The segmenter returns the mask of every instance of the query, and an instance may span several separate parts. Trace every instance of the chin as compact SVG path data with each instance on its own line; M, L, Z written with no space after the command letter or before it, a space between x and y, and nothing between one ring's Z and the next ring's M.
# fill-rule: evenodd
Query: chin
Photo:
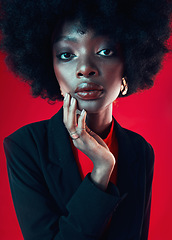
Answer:
M78 110L82 111L83 108L87 113L97 113L101 111L106 109L108 105L109 104L103 104L101 101L97 100L87 100L89 101L78 100Z

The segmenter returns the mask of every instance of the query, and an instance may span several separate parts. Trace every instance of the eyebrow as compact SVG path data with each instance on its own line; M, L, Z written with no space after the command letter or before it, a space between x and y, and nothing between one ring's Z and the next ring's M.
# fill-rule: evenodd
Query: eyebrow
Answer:
M66 41L68 41L78 43L78 40L76 38L68 36L59 36L59 37L55 39L55 43L56 43L63 40Z

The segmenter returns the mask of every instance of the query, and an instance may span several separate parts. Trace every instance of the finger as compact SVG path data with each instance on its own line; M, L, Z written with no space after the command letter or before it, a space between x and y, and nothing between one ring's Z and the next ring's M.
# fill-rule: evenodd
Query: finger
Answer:
M86 125L86 129L87 133L91 135L92 133L91 129Z
M88 149L92 149L97 146L97 143L94 138L93 138L87 133L86 128L86 118L87 112L83 109L80 114L78 120L78 125L76 129L76 131L78 134L79 138L77 138L74 142L74 144L75 146L86 154L86 151L87 153ZM88 157L88 154L87 155Z
M66 93L63 104L63 121L66 126L67 123L69 111L69 109L70 95L67 93Z
M70 103L68 117L68 129L70 132L74 132L76 131L77 123L77 119L76 114L77 104L76 99L72 97Z
M86 133L86 128L85 128L86 126L85 122L86 118L86 114L87 114L85 110L83 109L78 119L78 123L77 132L81 135L84 130Z
M80 139L83 143L84 144L88 147L90 148L94 146L97 146L97 143L93 137L89 134L88 133L86 130L87 129L88 131L88 127L86 125L86 118L87 112L83 109L79 118L78 121L77 133L79 134L80 138Z

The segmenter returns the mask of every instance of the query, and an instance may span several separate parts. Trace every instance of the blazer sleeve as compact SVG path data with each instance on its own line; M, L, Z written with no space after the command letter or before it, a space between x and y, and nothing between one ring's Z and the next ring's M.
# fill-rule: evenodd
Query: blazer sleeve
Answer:
M5 154L7 161L7 167L9 180L14 206L21 230L25 240L48 240L52 239L57 240L67 240L71 239L80 240L90 240L99 239L103 231L111 216L117 207L119 203L123 198L121 198L117 187L109 182L107 190L103 191L96 186L95 186L90 177L90 173L89 172L80 185L67 204L66 208L69 214L63 215L58 205L50 193L40 167L37 160L35 161L40 156L33 147L32 149L32 142L27 141L27 150L22 148L18 142L8 136L3 140Z
M141 235L140 240L146 240L148 239L149 227L150 217L151 205L152 189L152 185L154 170L154 151L151 145L149 143L148 145L148 149L149 147L148 153L146 159L146 193L145 200L144 217L143 222Z

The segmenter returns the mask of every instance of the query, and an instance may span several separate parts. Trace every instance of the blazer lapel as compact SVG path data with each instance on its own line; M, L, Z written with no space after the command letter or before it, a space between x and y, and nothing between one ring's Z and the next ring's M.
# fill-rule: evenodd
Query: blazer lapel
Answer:
M140 206L144 204L138 199L144 199L144 190L139 189L139 186L145 186L139 180L139 170L141 165L139 160L136 154L137 150L133 148L134 144L130 141L134 139L128 136L132 133L125 129L120 126L114 118L115 122L115 129L119 147L118 152L118 159L117 182L117 186L121 196L127 194L126 198L123 199L113 214L111 223L109 231L109 240L113 240L114 236L118 239L123 240L127 240L134 239L133 235L135 235L137 231L139 224L139 220L138 216L139 214L139 210L143 211Z
M130 189L130 180L134 180L134 178L133 171L131 171L134 166L135 168L135 161L137 160L136 155L131 142L130 143L130 139L126 133L126 130L121 127L115 119L113 116L114 122L114 126L116 135L118 142L118 161L117 180L117 185L120 191L121 196L122 195L128 192L128 189Z
M61 108L50 120L48 128L48 132L49 154L49 158L48 171L51 178L56 191L55 196L58 202L60 198L61 200L64 211L66 208L65 206L79 186L82 181L76 162L72 150L69 135L67 130L63 122L63 108Z

